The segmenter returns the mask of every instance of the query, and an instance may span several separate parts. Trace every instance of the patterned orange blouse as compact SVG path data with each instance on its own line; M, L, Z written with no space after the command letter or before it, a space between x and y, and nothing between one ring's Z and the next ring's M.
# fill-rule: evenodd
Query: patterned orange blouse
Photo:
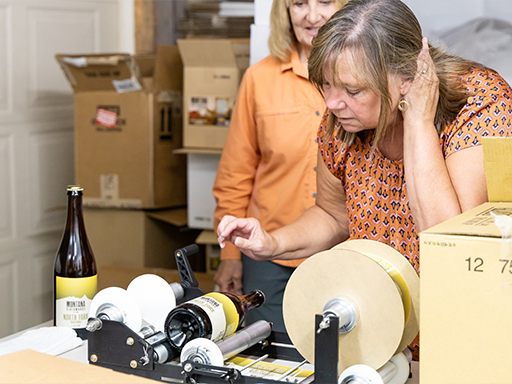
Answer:
M349 225L350 239L370 239L388 244L404 255L419 274L419 238L410 208L405 177L403 160L393 161L384 157L380 151L376 150L371 158L372 132L363 143L359 138L352 146L343 148L339 140L326 137L328 111L325 112L318 133L320 150L325 163L333 175L340 179L347 198L347 214ZM453 123L446 127L440 135L440 142L445 158L460 150L481 144L481 136L512 136L512 89L501 76L496 73L476 68L466 76L467 88L473 96L469 97L466 104Z

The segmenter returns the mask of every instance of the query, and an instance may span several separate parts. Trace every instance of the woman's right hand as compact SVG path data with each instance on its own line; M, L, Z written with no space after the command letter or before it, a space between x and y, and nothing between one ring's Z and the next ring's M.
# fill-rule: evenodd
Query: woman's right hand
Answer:
M226 241L230 241L244 254L256 260L272 260L277 246L275 239L262 228L258 220L253 218L246 218L240 219L227 215L222 218L217 228L218 241L221 248L224 248Z

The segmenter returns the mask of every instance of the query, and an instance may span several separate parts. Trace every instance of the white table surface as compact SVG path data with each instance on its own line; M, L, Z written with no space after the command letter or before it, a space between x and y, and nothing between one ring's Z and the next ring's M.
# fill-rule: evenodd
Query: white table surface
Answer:
M72 350L59 355L60 357L75 361L82 363L88 364L88 358L87 341L83 341L82 345ZM419 384L419 362L412 362L412 373L413 377L407 381L407 384ZM28 329L6 337L0 339L0 343L7 341L11 339L20 335L28 330ZM52 326L53 322L49 321L33 327L29 329L34 329L42 327Z

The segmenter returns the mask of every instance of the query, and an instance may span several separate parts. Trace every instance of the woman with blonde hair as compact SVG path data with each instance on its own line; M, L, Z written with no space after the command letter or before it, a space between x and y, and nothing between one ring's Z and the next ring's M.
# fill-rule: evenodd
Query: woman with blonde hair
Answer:
M213 191L216 203L214 228L225 214L240 217L258 217L265 229L271 231L291 223L309 207L315 204L316 188L316 135L325 106L323 99L308 79L307 62L311 49L312 40L320 28L346 1L296 0L274 0L270 17L271 31L269 40L270 56L248 68L242 80L231 120L229 132L217 173ZM301 260L257 262L241 254L237 248L230 244L222 249L220 266L215 276L215 281L221 290L242 294L258 288L266 294L266 304L248 313L247 324L262 319L273 322L274 330L285 332L282 316L282 298L287 280Z
M488 201L481 138L485 136L512 137L512 89L500 75L480 64L447 54L429 45L413 12L401 0L351 0L324 25L315 39L309 61L310 79L324 96L327 109L318 132L317 202L292 224L269 233L260 226L257 220L225 217L218 226L219 244L224 248L230 242L251 258L258 260L291 260L310 256L348 239L370 239L385 243L397 249L420 273L419 232Z

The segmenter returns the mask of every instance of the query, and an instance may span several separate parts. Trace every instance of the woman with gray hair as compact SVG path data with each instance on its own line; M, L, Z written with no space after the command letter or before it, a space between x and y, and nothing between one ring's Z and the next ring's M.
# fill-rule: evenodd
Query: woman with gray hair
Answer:
M311 49L312 40L320 28L347 0L326 1L318 0L274 0L270 16L271 30L269 41L270 56L248 68L241 83L230 125L230 129L218 169L213 191L217 204L214 216L214 228L225 215L258 218L265 229L271 231L291 223L316 201L316 135L325 106L323 99L308 80L307 62ZM229 245L221 250L221 262L214 279L221 291L228 291L239 294L256 289L262 290L266 295L266 301L264 305L248 313L246 323L262 319L273 322L274 330L285 332L282 316L282 298L288 278L301 260L256 262L242 255L236 247Z
M218 227L219 244L223 247L230 241L246 255L257 260L291 260L310 256L348 239L370 239L388 244L405 256L419 274L419 232L486 202L487 196L481 140L484 136L512 136L512 89L500 75L480 64L447 54L428 44L412 11L401 0L351 0L323 26L314 40L309 62L310 79L324 96L327 108L318 133L317 202L292 224L269 233L254 219L236 219L230 216L224 217Z

